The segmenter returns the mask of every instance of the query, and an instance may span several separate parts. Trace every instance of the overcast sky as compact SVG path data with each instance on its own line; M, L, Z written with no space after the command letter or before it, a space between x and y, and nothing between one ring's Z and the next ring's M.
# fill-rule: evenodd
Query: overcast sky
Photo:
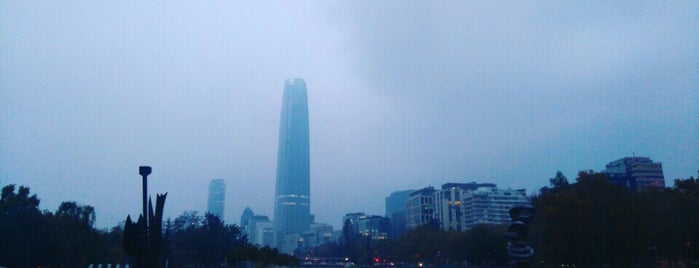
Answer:
M342 215L353 212L384 215L384 198L394 191L434 186L449 182L492 182L503 188L539 189L559 170L573 180L580 169L602 170L608 162L634 154L662 162L668 187L674 179L698 175L699 153L699 1L385 1L307 2L285 1L240 3L235 1L0 1L0 184L28 185L42 201L41 208L55 211L62 200L95 206L98 228L110 227L141 210L139 165L152 165L149 188L151 194L169 192L164 214L174 218L186 210L205 211L208 181L220 177L227 183L225 221L237 224L246 205L256 213L272 216L279 119L284 79L298 77L307 81L310 119L311 167L311 209L319 221L340 227Z

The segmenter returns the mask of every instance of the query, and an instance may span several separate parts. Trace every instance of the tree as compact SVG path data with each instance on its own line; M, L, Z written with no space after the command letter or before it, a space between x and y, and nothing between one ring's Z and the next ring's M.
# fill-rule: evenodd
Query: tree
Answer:
M545 186L540 189L540 194L545 194L551 191L560 190L568 187L569 183L566 176L560 171L557 171L556 175L552 178L549 179L549 186Z
M218 264L224 261L227 253L233 248L239 244L243 244L240 240L240 229L234 225L226 225L215 215L206 212L197 241L198 249L197 247L195 255L199 262L206 265Z
M56 250L59 250L58 255L60 256L55 264L67 264L71 266L87 266L90 261L98 261L101 254L98 244L101 243L100 238L100 234L92 228L96 218L94 207L87 205L80 205L75 202L71 201L69 202L62 202L52 218L52 224L54 227L52 230Z
M506 225L478 225L465 233L463 240L466 241L466 257L469 263L485 266L496 264L502 265L507 263L508 257L506 250L506 241L503 235L506 229Z
M437 252L442 252L446 248L443 242L447 240L447 235L446 231L441 230L429 224L425 224L414 229L408 231L398 239L398 255L401 260L414 263L421 262L433 262L436 260Z
M171 243L170 250L182 252L188 252L191 256L192 262L206 266L214 266L224 262L227 255L234 248L245 243L245 239L242 235L239 227L235 225L227 225L215 215L207 213L202 217L195 211L186 211L182 215L177 217L172 224L166 223L166 232L171 232Z
M115 264L125 262L126 254L123 250L123 240L122 242L123 234L123 228L119 225L118 225L111 228L109 232L101 233L104 241L104 251L103 253L105 262Z
M0 197L0 263L9 267L24 267L35 266L44 262L47 258L45 245L44 241L48 236L44 218L39 208L40 201L36 195L30 195L30 188L21 185L17 190L16 185L7 185L2 188L2 193Z
M695 227L699 225L699 192L698 181L692 177L685 179L676 179L673 187L669 189L647 189L639 194L637 207L643 219L643 225L647 227L649 238L647 242L646 258L653 259L660 256L677 265L685 259L699 259L699 230Z
M569 183L566 177L561 171L557 171L557 172L554 178L549 179L550 184L552 185L553 189L561 189L566 187L570 184Z
M62 202L55 214L58 218L78 224L87 227L92 227L96 219L95 211L92 206L83 206L79 205L75 202Z
M241 243L230 250L226 257L227 263L233 267L240 266L242 263L249 262L253 264L259 264L263 267L268 267L268 265L272 264L276 266L298 266L299 262L298 258L287 254L278 253L277 249L273 249L267 246L258 249L257 247L248 243Z
M201 226L203 219L198 213L197 211L184 211L183 214L175 218L173 226L175 232L179 232L187 230L192 230L197 228Z
M579 172L576 185L546 193L534 199L534 204L539 212L539 217L532 225L540 237L539 245L545 245L544 250L547 261L556 264L574 264L587 267L608 265L614 267L627 267L631 265L631 259L643 251L646 232L643 227L639 213L635 209L634 196L630 191L607 182L606 175L589 170Z

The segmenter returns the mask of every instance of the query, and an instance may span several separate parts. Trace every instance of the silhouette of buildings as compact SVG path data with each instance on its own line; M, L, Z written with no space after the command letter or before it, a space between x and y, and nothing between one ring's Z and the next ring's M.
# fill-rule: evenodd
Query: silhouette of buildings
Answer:
M390 228L391 228L390 219L381 216L375 215L358 218L358 230L361 235L369 238L372 240L383 240L389 238Z
M240 224L241 229L243 229L247 226L248 226L250 222L254 216L254 212L248 207L246 207L241 215Z
M346 214L343 218L344 225L342 229L346 228L350 235L354 234L355 235L368 238L371 240L383 240L389 238L391 227L391 222L389 218L376 215L369 216L362 212L352 213Z
M391 229L389 233L391 238L397 238L405 232L406 228L405 222L406 218L406 203L411 194L416 190L405 190L403 191L398 191L391 193L391 195L385 198L385 203L386 208L385 217L389 218L391 223Z
M310 229L313 234L308 242L310 247L314 247L332 241L336 241L338 237L336 235L331 225L322 223L317 223L313 222L310 226Z
M293 245L295 241L284 242L285 236L292 234L301 234L309 230L311 221L310 208L310 166L309 143L309 125L306 86L304 79L288 79L285 84L282 102L279 135L276 184L274 215L275 246L281 250L283 245Z
M214 179L210 181L209 186L208 198L207 207L207 212L211 214L216 215L219 219L223 221L224 214L225 196L225 184L223 179Z
M260 247L267 246L274 247L274 228L273 223L266 215L255 215L253 211L247 206L241 216L241 221L240 225L242 233L247 236L249 243Z
M634 157L627 157L611 162L605 166L607 167L602 173L606 174L609 181L615 184L635 191L650 187L659 188L665 188L665 182L661 163L654 162L649 158L632 156Z
M358 213L349 213L344 216L342 222L343 222L343 226L342 228L344 232L346 228L349 233L353 233L358 234L359 232L359 227L358 222L360 218L365 217L366 217L365 213L361 212L356 212Z

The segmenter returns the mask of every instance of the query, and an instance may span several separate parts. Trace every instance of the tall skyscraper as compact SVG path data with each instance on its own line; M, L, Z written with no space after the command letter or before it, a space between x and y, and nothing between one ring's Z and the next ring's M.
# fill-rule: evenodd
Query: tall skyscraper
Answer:
M209 184L209 190L207 206L207 212L217 216L223 221L224 214L225 194L225 184L223 179L212 179Z
M285 84L282 102L279 135L275 201L274 220L275 243L277 247L281 249L285 235L299 233L309 230L311 218L310 211L310 166L309 143L309 125L307 99L306 84L304 80L296 78L287 80Z

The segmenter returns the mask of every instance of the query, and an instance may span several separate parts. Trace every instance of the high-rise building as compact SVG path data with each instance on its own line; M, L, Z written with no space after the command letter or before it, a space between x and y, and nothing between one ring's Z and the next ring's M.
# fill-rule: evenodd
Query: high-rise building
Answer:
M367 215L363 212L359 212L355 213L350 213L346 214L343 218L343 226L342 228L343 232L347 231L348 235L352 235L359 234L359 224L358 226L359 219L367 217L365 216Z
M255 215L253 211L247 206L241 216L240 226L242 234L246 235L248 240L251 244L256 245L260 247L265 246L273 246L273 224L266 215Z
M385 199L385 217L390 218L395 212L406 211L406 201L415 190L405 190L403 191L396 191L392 193L387 197Z
M441 186L441 190L436 190L434 202L435 210L435 218L439 220L440 228L444 230L462 231L465 228L462 225L462 215L461 200L468 192L473 191L481 187L496 187L496 185L491 183L481 183L472 182L470 183L446 183Z
M508 210L514 206L529 204L530 200L526 196L526 192L523 188L518 190L506 189L498 189L496 185L491 183L445 183L438 191L431 186L412 192L406 202L406 228L411 229L428 224L436 228L454 231L466 231L480 224L487 224L491 225L508 223L511 219Z
M372 240L383 240L389 238L390 228L390 219L388 218L376 215L366 216L358 219L358 230L361 236L368 238Z
M398 191L391 193L391 195L385 198L385 203L386 208L385 217L389 218L391 225L391 229L389 233L391 238L397 238L405 232L406 228L406 203L411 194L416 190L405 190L403 191Z
M465 192L461 199L462 221L461 225L464 230L468 230L480 224L494 225L510 223L511 219L509 212L510 208L520 205L530 204L529 200L526 196L526 191L523 189L514 190L510 189L499 189L494 186L488 186Z
M640 190L651 187L660 188L665 188L665 182L661 163L653 162L650 158L644 157L635 157L627 157L611 162L605 166L607 167L602 173L606 174L609 181L617 185L628 188L632 190Z
M329 242L333 241L333 228L331 225L322 223L313 223L310 225L310 229L314 234L314 240L310 243L312 247L318 246L323 244Z
M311 220L310 207L310 165L309 142L309 122L307 100L306 84L304 80L296 78L287 80L285 84L282 102L280 122L277 167L274 218L275 245L281 249L287 234L301 233L309 230Z
M223 221L224 214L225 194L225 184L223 179L212 179L209 184L209 189L207 207L207 212L211 214L216 215L219 219Z
M249 224L250 226L250 221L252 220L255 215L253 211L248 207L246 207L243 212L241 216L240 224L240 228L244 230Z
M343 236L350 236L342 239L348 239L360 237L364 237L373 240L380 240L387 239L389 236L391 227L389 218L376 215L367 215L363 212L359 212L353 213L346 214L343 218Z
M434 187L430 186L411 193L410 197L406 202L406 228L413 229L417 228L419 226L427 224L436 224L437 220L435 219L434 196L435 191Z

